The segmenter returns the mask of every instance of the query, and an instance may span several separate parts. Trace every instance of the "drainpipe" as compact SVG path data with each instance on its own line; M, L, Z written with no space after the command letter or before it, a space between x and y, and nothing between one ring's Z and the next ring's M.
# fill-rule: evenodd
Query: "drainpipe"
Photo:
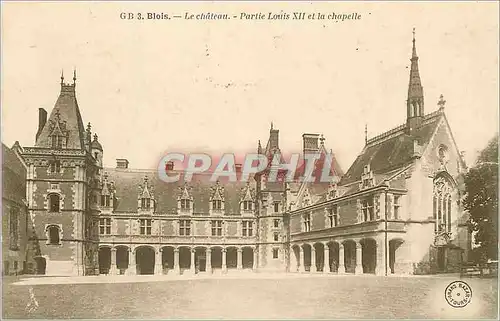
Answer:
M386 186L385 189L385 227L384 231L385 235L385 247L384 245L385 252L385 276L389 275L388 274L388 230L387 232L388 226L388 196L387 194L388 190L388 186Z

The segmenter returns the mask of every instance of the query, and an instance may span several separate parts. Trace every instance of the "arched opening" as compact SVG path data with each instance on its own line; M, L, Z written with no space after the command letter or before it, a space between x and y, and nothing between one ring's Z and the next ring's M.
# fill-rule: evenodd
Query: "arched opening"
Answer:
M311 271L311 246L308 244L303 244L302 246L303 250L304 260L304 270L307 271Z
M400 268L399 270L398 262L401 261L401 252L403 247L402 246L404 242L402 239L393 239L389 241L389 263L390 273L394 274L397 273L401 273Z
M345 272L348 273L355 273L356 263L356 245L355 241L351 240L348 240L343 243L344 249L344 258Z
M201 272L206 272L206 248L201 247L197 247L195 250L195 265L196 273Z
M49 210L52 212L59 212L60 210L60 195L58 194L54 194L54 193L49 195Z
M360 241L362 248L362 263L363 273L375 273L376 268L377 256L377 245L375 239L368 238Z
M121 275L125 274L125 273L129 266L129 248L125 246L117 246L116 249L116 262L118 273Z
M237 267L237 248L233 247L228 247L226 250L226 263L227 269L236 269Z
M98 255L99 269L99 274L109 274L109 271L111 267L111 248L109 247L101 247L100 246Z
M155 250L148 246L142 246L135 249L136 254L136 274L141 275L147 275L154 274L155 254Z
M339 260L339 243L335 242L330 242L329 244L328 242L329 256L329 264L330 272L338 272Z
M61 240L60 239L60 227L56 225L49 225L47 228L48 240L48 244L53 245L59 245Z
M253 269L254 252L253 248L249 247L244 247L242 250L242 265L243 269Z
M222 249L218 247L216 247L211 249L211 266L213 270L220 269L222 269Z
M322 272L324 268L324 245L321 243L316 243L313 245L315 250L315 255L316 271L318 271Z
M189 270L191 266L191 249L188 247L180 247L179 250L179 266L182 274L185 270Z
M35 260L36 268L35 274L40 275L45 275L46 271L46 259L43 257L35 257L34 260Z
M169 271L174 269L174 248L172 247L163 247L162 250L162 262L163 274L168 274Z

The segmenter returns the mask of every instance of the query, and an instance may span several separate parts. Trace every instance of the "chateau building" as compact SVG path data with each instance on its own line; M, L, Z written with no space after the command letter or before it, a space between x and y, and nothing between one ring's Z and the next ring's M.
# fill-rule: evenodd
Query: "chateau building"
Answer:
M45 109L39 109L39 125L34 147L13 146L24 167L27 210L30 218L28 255L35 263L33 268L36 273L56 275L135 274L211 274L254 271L337 273L371 273L382 275L397 273L419 274L453 271L467 258L471 241L466 225L467 217L460 204L463 186L462 176L466 168L455 142L444 112L445 102L442 96L437 111L424 114L424 94L419 73L415 42L413 38L406 123L368 140L365 146L345 174L333 155L325 146L325 139L317 134L303 134L303 154L317 154L314 168L323 168L327 154L333 157L328 171L334 179L329 182L303 181L298 177L315 175L300 165L294 183L269 179L271 168L255 174L248 182L210 181L210 175L197 173L190 182L166 183L159 178L156 170L133 170L126 159L118 159L115 168L104 168L102 162L104 149L89 124L85 128L76 98L76 73L70 85L61 76L61 92L48 119ZM264 149L259 142L257 152L271 159L282 154L279 145L279 131L271 126L267 144ZM183 173L168 162L165 171L173 173Z

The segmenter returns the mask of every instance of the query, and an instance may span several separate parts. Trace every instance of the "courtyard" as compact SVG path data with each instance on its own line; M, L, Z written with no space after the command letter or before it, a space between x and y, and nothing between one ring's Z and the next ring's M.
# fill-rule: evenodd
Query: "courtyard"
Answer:
M341 319L364 318L368 319L413 318L495 319L497 315L497 279L463 278L472 288L472 301L464 308L453 308L445 302L444 293L446 285L460 278L456 275L436 276L393 276L389 277L294 274L259 274L251 273L247 275L232 275L203 277L143 276L46 277L33 278L27 277L3 277L3 317L19 319L35 318L116 319L295 319ZM33 297L37 300L38 308L26 309Z

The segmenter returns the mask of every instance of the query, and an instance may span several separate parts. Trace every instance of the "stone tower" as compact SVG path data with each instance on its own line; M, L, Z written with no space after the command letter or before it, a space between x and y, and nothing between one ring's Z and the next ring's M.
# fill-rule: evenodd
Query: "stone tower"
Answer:
M46 110L39 108L39 124L34 147L19 148L19 153L24 160L27 168L26 185L26 192L30 216L33 229L31 239L33 252L29 254L35 257L37 274L54 275L94 275L98 269L97 255L98 251L98 212L97 202L100 191L99 178L102 166L102 147L97 141L97 135L92 142L90 122L85 130L76 98L76 72L74 72L72 84L64 83L64 76L61 75L60 94L48 119Z

